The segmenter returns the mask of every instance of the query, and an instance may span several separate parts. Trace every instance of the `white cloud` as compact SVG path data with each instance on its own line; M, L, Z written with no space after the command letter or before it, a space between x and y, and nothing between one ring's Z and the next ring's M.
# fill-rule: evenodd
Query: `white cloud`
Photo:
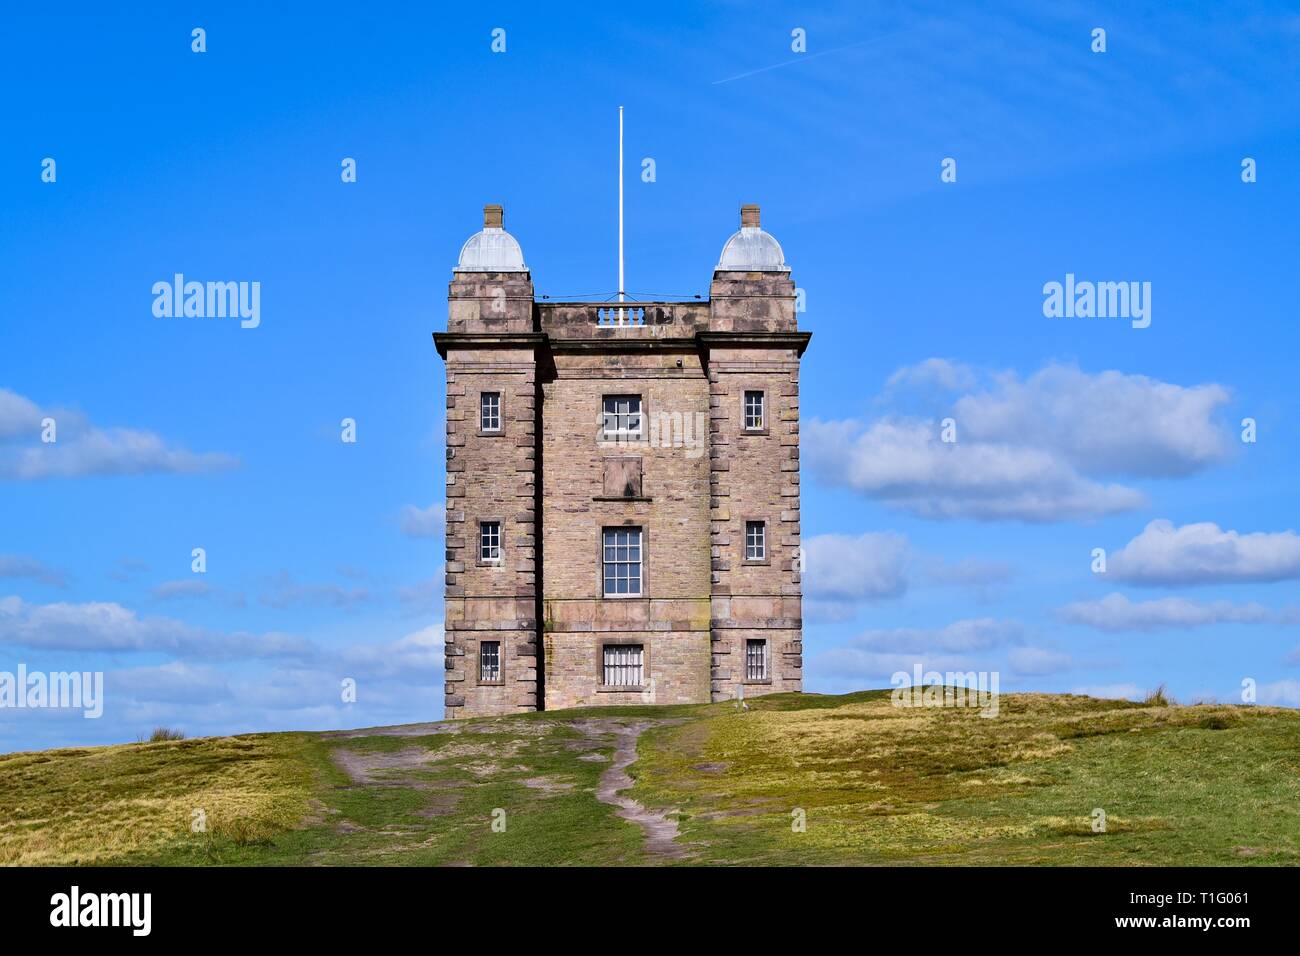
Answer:
M150 566L141 560L128 557L119 559L107 573L111 579L122 582L131 582L136 575L150 570Z
M299 583L287 572L280 572L259 596L259 601L264 605L281 609L301 605L319 605L346 608L368 601L372 596L369 588L362 586L348 588L333 583L316 585Z
M966 558L947 564L941 559L934 559L927 565L927 574L931 580L941 584L981 588L996 584L1008 583L1015 575L1014 569L1008 563L972 558Z
M1237 604L1226 601L1206 602L1202 603L1179 597L1167 597L1162 599L1134 602L1122 594L1114 593L1098 600L1072 603L1062 608L1060 613L1068 621L1107 631L1154 630L1165 628L1184 628L1223 623L1255 623L1269 621L1274 617L1269 610L1255 603Z
M151 595L158 600L166 600L184 597L205 597L211 594L212 588L208 583L200 579L184 579L162 582L151 589Z
M41 419L47 415L32 401L10 390L0 387L0 441L28 435L39 437L41 427ZM60 412L60 417L70 418L69 414Z
M910 587L913 567L919 567L924 578L937 584L981 588L1011 580L1013 573L1010 565L970 558L948 563L941 557L918 554L910 545L906 536L893 532L872 532L859 535L825 534L807 538L804 547L804 610L807 617L824 620L844 620L854 616L862 603L902 597Z
M63 650L93 652L161 652L205 658L249 657L254 658L301 657L311 653L310 644L298 638L277 632L258 634L243 632L224 633L192 626L178 620L161 616L141 617L131 610L113 602L30 604L15 596L0 598L0 645L11 645L43 650Z
M874 686L886 686L893 674L901 671L911 674L918 664L923 671L967 671L974 669L969 658L961 655L941 654L923 655L873 651L855 647L841 647L829 650L819 655L812 661L810 668L820 680L840 692Z
M236 702L243 709L263 708L284 713L299 713L342 704L342 678L346 672L324 667L301 668L277 668L273 673L262 675L257 680L241 682L232 689Z
M423 509L409 504L403 509L400 520L401 531L411 537L435 537L441 535L445 530L446 507L441 503L434 503Z
M857 615L861 609L861 602L842 600L826 600L804 597L802 604L804 621L833 622L849 620Z
M29 578L54 587L66 587L67 579L65 572L51 568L34 558L18 555L0 555L0 578Z
M400 602L407 606L408 612L423 613L437 606L442 599L446 575L441 571L438 573L409 585L401 585L396 588L396 594Z
M242 591L219 589L214 587L198 576L185 579L178 579L161 582L150 589L150 596L157 601L168 601L188 599L203 600L218 600L228 606L243 608L246 604L246 596Z
M1135 684L1129 683L1116 683L1118 684L1082 686L1070 690L1073 694L1105 699L1141 700L1146 696L1145 692Z
M955 391L972 388L977 384L977 376L973 369L965 364L942 358L929 358L915 365L902 367L892 374L886 383L888 388L920 388L933 387L948 391Z
M442 624L434 624L409 634L395 641L384 644L358 644L345 649L341 655L343 666L354 672L368 676L393 678L403 676L419 675L428 676L443 671L445 663L444 628Z
M1262 684L1257 687L1257 699L1260 704L1277 706L1300 707L1300 681L1288 679L1266 684Z
M1185 387L1111 370L1091 375L1073 367L1052 364L1023 381L1010 372L991 377L985 388L935 404L930 416L887 414L872 422L811 420L806 427L805 453L812 470L829 483L845 486L922 517L1041 522L1088 518L1134 510L1147 501L1139 490L1110 480L1116 477L1184 477L1225 458L1231 445L1214 417L1230 396L1226 388L1215 384ZM933 359L895 372L889 385L932 385L939 393L969 386L971 371L946 360ZM954 418L957 441L941 442L939 420Z
M41 710L17 723L0 712L0 749L138 740L158 724L178 728L193 736L296 729L317 730L434 720L442 717L444 647L441 623L394 638L330 648L279 635L223 634L163 618L141 618L119 605L28 605L15 598L0 599L0 645L23 645L44 661L22 654L29 668L70 669L66 663L53 664L61 650L110 655L131 651L166 654L173 659L161 664L105 670L106 704L103 719L85 722L78 711ZM342 679L356 680L357 696L355 703L342 700ZM278 657L272 669L257 665L257 658ZM99 669L103 666L80 659L77 669Z
M0 387L0 479L29 480L154 473L202 473L230 468L239 465L237 457L219 453L195 453L183 448L170 446L159 436L151 432L126 428L100 428L93 425L80 413L57 409L43 409L28 399ZM42 418L54 418L56 425L56 442L41 442Z
M1266 582L1300 579L1300 537L1292 530L1274 533L1260 532L1241 534L1234 530L1224 531L1212 522L1188 524L1177 528L1167 519L1151 521L1139 535L1109 558L1107 575L1137 585L1171 586L1237 582Z
M1022 629L1018 622L981 618L960 620L939 628L900 628L867 630L852 639L849 645L871 650L900 652L912 654L942 652L966 652L987 650L1019 637Z
M1184 478L1226 458L1229 446L1227 435L1214 416L1231 397L1226 387L1216 384L1185 387L1112 370L1089 375L1073 366L1050 364L1023 382L1010 374L998 375L993 386L979 393L964 396L955 403L953 416L969 437L980 442L1007 442L1052 450L1083 473Z
M805 543L803 581L806 594L814 598L844 601L881 599L901 596L907 590L906 569L911 555L906 536L888 532L857 535L827 534L810 537Z
M1013 671L1018 675L1027 676L1038 676L1057 673L1070 669L1074 664L1069 654L1038 647L1029 646L1012 648L1007 656Z
M278 666L273 673L235 679L221 668L176 659L161 665L109 671L105 680L112 694L121 694L138 704L181 703L189 705L228 699L243 706L295 710L341 703L341 681L346 676L360 681L359 691L372 695L381 687L416 685L425 686L440 679L444 666L443 628L441 624L430 626L390 642L355 644L333 651L320 651L310 666ZM440 702L429 699L430 708Z
M925 670L949 671L987 669L987 661L977 666L972 655L984 656L993 649L1020 638L1023 627L1016 621L982 618L961 620L936 628L913 628L907 627L867 630L852 638L846 645L830 649L820 654L810 662L810 670L818 680L841 690L886 683L893 674L900 671L911 673L918 664Z
M153 703L182 703L188 705L206 703L230 697L230 690L226 676L221 671L208 667L196 667L181 661L170 661L162 665L110 671L105 677L106 689L116 705L121 696L133 701L147 701Z
M1065 461L1046 450L1007 444L980 443L970 440L942 443L937 424L905 419L881 420L866 427L855 421L824 422L814 419L806 426L806 455L810 468L828 483L846 486L921 517L1044 522L1091 517L1127 511L1142 506L1147 499L1138 491L1121 485L1100 483L1081 476Z

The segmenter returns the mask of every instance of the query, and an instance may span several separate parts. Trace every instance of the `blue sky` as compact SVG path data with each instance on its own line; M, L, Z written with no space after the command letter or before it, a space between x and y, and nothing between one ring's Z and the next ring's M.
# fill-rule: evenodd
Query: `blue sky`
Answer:
M0 669L105 671L104 717L59 710L0 710L0 750L131 740L162 723L196 734L365 725L440 717L443 371L429 334L446 326L445 282L486 201L502 203L541 294L604 296L615 289L616 107L626 106L628 289L645 297L703 294L741 202L758 202L809 303L799 322L815 334L803 364L806 688L830 692L885 684L899 665L999 669L1006 688L1133 695L1165 682L1177 698L1239 700L1242 679L1256 680L1260 701L1300 706L1300 544L1297 540L1294 286L1300 167L1300 15L1283 4L1008 4L972 11L939 4L656 4L629 9L508 5L443 10L164 4L133 10L6 17L0 48L5 143L0 167ZM151 286L179 272L192 279L261 282L261 323L153 316ZM1152 321L1044 317L1043 286L1070 273L1082 280L1151 282ZM357 703L340 701L340 676L357 679ZM43 417L58 422L58 443L39 442ZM1093 548L1107 549L1107 574L1090 572ZM956 443L937 441L943 418L957 421ZM340 182L342 158L357 160L357 183ZM1257 420L1258 441L1240 442L1242 418ZM357 442L339 441L344 417L357 421ZM957 182L940 182L941 161L957 160ZM206 29L207 52L191 52L192 28ZM191 573L194 547L206 549L207 573ZM655 159L656 182L640 181L642 158ZM1243 158L1257 161L1257 182L1242 182ZM506 52L491 52L492 29L506 30ZM1091 52L1095 27L1106 29L1106 53ZM793 29L806 30L807 52L791 51Z

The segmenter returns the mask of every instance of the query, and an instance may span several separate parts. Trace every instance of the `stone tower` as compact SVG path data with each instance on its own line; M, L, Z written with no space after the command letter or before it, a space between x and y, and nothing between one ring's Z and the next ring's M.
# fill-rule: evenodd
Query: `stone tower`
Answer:
M760 225L757 205L741 209L741 227L724 245L706 302L538 302L519 244L503 229L501 206L485 206L484 229L465 242L450 285L448 331L433 335L447 375L446 716L463 717L578 706L715 701L802 688L798 386L799 362L811 334L797 330L794 286L780 246Z

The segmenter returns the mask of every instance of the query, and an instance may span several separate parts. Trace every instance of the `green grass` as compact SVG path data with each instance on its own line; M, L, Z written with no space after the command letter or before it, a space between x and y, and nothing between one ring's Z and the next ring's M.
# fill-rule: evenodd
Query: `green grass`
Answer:
M634 796L651 805L680 810L683 839L702 844L702 863L1140 864L1215 865L1300 862L1300 714L1278 709L1213 706L1175 707L1046 695L1004 695L999 717L985 720L972 710L894 708L885 692L790 710L790 700L756 701L751 712L655 731L643 741ZM1106 832L1093 832L1093 810L1105 812ZM795 809L803 811L807 832L791 831Z
M673 816L691 855L677 864L808 864L1293 865L1300 862L1300 714L1283 709L1216 705L1176 706L1159 696L1140 704L1072 696L1004 695L996 719L961 708L894 708L886 690L841 696L782 695L753 699L747 712L729 704L665 707L596 708L460 722L447 731L401 737L377 728L350 736L298 733L167 741L0 756L0 864L324 865L644 865L666 862L647 853L642 831L594 796L614 749L612 737L582 732L584 720L671 720L641 734L630 797ZM1105 832L1094 832L1094 810L1105 811ZM505 831L494 831L495 811L504 811Z

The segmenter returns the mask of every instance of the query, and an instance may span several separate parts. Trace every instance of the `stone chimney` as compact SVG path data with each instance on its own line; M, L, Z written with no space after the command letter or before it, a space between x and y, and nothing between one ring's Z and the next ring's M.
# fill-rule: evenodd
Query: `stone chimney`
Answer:
M741 227L751 227L756 228L760 227L760 207L756 204L744 204L741 208Z
M484 228L503 228L503 207L498 204L489 204L484 206Z

